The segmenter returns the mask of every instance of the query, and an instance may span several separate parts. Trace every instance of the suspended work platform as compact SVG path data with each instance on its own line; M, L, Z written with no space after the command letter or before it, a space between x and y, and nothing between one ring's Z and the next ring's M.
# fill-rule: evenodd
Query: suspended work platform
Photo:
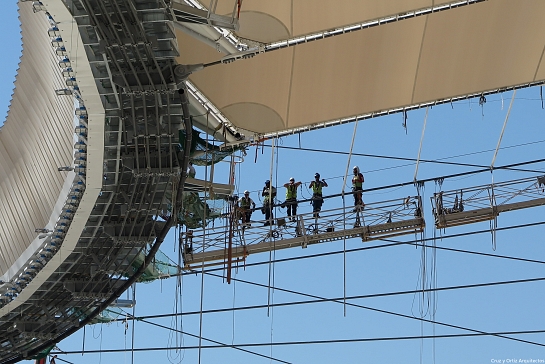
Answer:
M253 220L248 224L243 224L238 217L236 210L224 219L224 225L203 230L190 230L181 234L180 241L182 245L185 269L191 269L220 264L230 265L244 261L247 256L251 254L294 247L306 248L308 245L358 237L363 241L367 241L423 232L425 224L422 214L421 197L408 197L400 199L366 204L363 209L359 208L355 210L353 206L321 211L318 218L314 217L312 212L297 215L292 222L288 217L273 218L270 226L265 220L257 221ZM277 208L277 212L283 211Z
M431 197L432 211L434 215L436 228L443 228L468 224L495 219L501 212L510 211L545 205L545 176L540 176L485 185L449 191L443 191L436 193Z
M206 181L189 177L187 177L186 182L183 189L187 192L194 192L207 193L208 198L215 198L217 194L222 198L226 197L232 194L234 190L234 185L227 184L213 183Z

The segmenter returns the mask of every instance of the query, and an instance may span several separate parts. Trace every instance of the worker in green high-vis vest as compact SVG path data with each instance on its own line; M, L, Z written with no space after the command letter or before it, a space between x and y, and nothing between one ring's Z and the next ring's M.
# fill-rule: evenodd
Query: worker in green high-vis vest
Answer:
M288 183L284 184L284 186L286 189L286 199L284 204L287 208L287 214L290 221L296 221L297 209L298 204L297 203L297 188L303 183L299 181L296 183L294 177L291 177Z
M310 188L312 188L313 194L311 203L313 207L313 214L314 218L320 218L319 213L321 209L323 203L322 190L323 187L327 187L328 185L324 179L320 180L320 174L315 172L315 180L310 183Z
M274 219L273 212L274 200L276 196L276 188L273 186L271 186L270 180L267 180L264 187L262 191L262 197L264 197L263 202L263 206L262 211L265 215L265 221L264 226L268 226L272 224Z

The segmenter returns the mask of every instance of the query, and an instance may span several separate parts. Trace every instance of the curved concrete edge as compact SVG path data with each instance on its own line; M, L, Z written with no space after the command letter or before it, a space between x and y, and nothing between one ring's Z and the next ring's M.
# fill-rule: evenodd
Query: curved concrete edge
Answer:
M0 280L4 282L9 282L18 275L40 248L44 246L48 239L41 239L37 236L22 254L2 277L0 277ZM52 231L61 215L63 206L65 205L76 175L73 171L67 173L63 186L47 224L44 228Z
M0 317L10 313L33 295L36 291L55 271L73 251L78 241L102 188L103 170L105 112L85 50L76 22L66 7L62 0L44 0L42 2L57 24L73 68L76 73L76 78L88 116L87 157L86 180L86 188L60 249L15 299L0 309ZM59 67L58 72L62 72Z

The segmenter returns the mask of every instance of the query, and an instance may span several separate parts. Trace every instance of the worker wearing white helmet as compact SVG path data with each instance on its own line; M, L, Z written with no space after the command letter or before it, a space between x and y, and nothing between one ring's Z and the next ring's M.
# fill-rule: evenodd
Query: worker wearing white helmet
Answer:
M242 218L242 223L246 225L250 225L250 220L252 213L255 208L256 204L255 203L250 197L250 192L247 190L244 191L244 195L240 200L240 206Z
M285 183L284 186L286 189L286 199L283 205L287 206L287 214L291 222L296 220L295 216L297 215L297 187L303 183L299 181L296 183L294 177L291 177L288 183Z
M355 208L354 211L358 211L363 208L365 204L363 202L362 198L362 194L364 179L363 175L360 171L359 166L354 166L353 168L352 189L354 197L354 204Z

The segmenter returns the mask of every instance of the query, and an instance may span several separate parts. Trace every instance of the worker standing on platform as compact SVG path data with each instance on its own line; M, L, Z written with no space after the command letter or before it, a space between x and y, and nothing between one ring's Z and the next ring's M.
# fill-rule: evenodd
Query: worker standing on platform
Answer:
M310 187L312 188L313 194L311 203L313 207L313 215L315 218L319 218L319 212L321 211L321 207L323 203L322 190L323 187L329 186L323 178L320 182L320 174L316 172L315 176L315 180L310 183Z
M241 198L240 203L240 207L242 215L242 223L249 226L250 224L250 220L252 213L255 208L256 204L255 203L250 197L250 192L247 190L244 191L244 196Z
M297 215L297 188L303 183L299 181L296 183L294 177L290 177L289 183L283 184L286 189L286 197L285 204L287 208L287 214L291 222L296 220L295 216Z
M364 179L363 175L360 171L359 166L354 166L353 169L352 187L352 191L354 196L354 205L355 207L354 212L358 211L364 208L364 204L362 198L362 194Z
M273 210L274 200L276 196L276 188L271 186L270 180L266 180L262 193L262 197L264 197L263 204L264 202L263 211L262 211L265 215L265 219L266 221L264 225L265 226L271 225L273 217Z
M190 161L188 163L188 172L187 170L188 177L193 178L195 178L196 174L196 171L193 165L193 163L194 162Z

